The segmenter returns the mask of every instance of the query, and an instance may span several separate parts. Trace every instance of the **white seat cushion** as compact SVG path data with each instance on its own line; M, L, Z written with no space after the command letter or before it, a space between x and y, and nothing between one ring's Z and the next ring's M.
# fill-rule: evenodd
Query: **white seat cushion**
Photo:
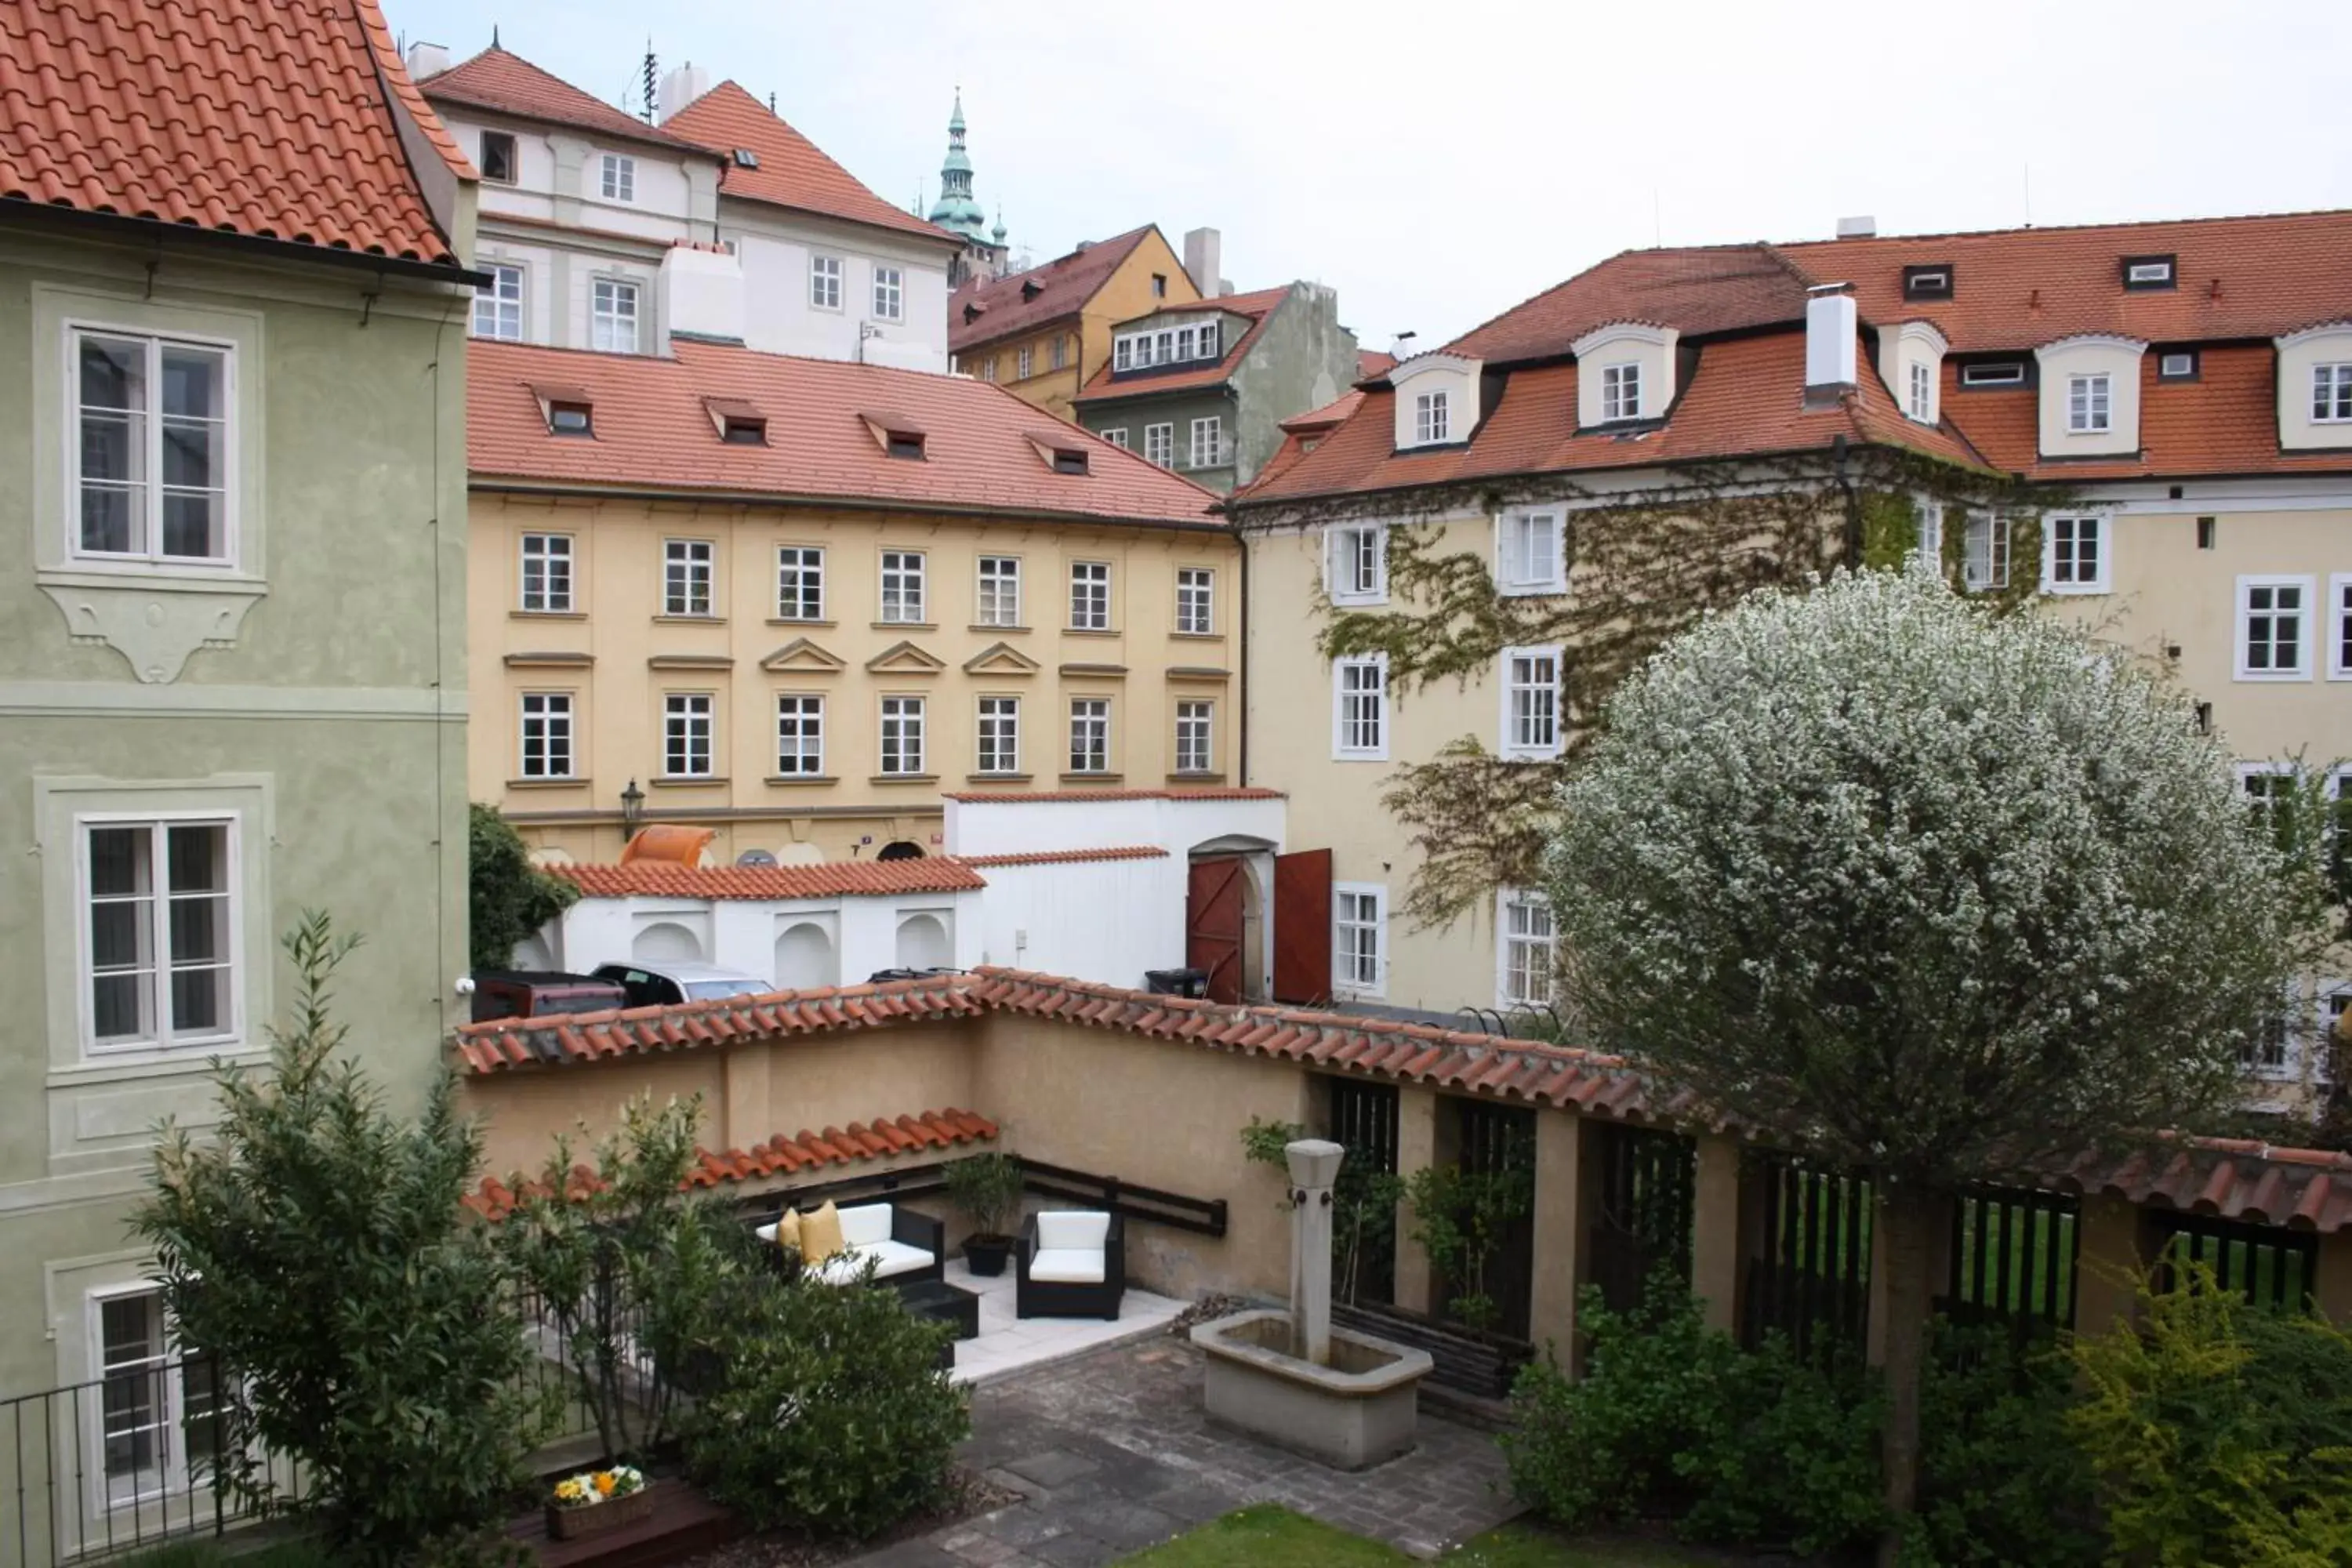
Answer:
M775 1243L778 1226L776 1222L756 1227L754 1233L756 1238L761 1241L772 1245Z
M1108 1213L1094 1211L1040 1212L1036 1216L1039 1252L1090 1250L1099 1254L1105 1247L1111 1217ZM1103 1279L1097 1263L1097 1271L1091 1278L1097 1280ZM1033 1268L1032 1278L1040 1278Z
M929 1268L937 1259L930 1251L887 1239L875 1246L854 1247L821 1264L813 1270L815 1278L829 1284L844 1284L856 1282L869 1259L875 1264L875 1278L878 1280Z
M892 1209L887 1203L840 1208L837 1212L845 1246L853 1249L889 1241L892 1234Z
M1041 1248L1029 1262L1028 1278L1034 1281L1099 1284L1105 1281L1105 1256L1100 1247L1090 1248L1066 1249Z

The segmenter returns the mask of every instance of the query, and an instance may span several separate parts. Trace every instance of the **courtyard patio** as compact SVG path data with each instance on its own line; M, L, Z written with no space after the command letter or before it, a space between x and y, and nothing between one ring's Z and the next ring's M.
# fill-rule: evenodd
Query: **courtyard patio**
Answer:
M978 1336L956 1342L953 1381L961 1384L981 1385L1027 1373L1111 1346L1160 1337L1184 1309L1184 1303L1129 1285L1124 1292L1118 1320L1048 1317L1018 1318L1015 1310L1016 1279L1011 1268L992 1279L973 1275L963 1259L956 1257L943 1266L946 1284L978 1296Z

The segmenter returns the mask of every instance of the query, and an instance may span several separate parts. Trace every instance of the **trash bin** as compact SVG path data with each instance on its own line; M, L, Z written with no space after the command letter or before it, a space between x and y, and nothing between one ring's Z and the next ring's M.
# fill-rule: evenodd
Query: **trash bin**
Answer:
M1206 998L1209 973L1197 967L1146 971L1147 991L1151 994L1175 995L1192 998Z

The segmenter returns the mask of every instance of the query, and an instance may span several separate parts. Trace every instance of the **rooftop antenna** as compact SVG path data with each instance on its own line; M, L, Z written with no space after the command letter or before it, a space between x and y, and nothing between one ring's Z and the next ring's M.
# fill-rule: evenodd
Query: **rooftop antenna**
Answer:
M649 36L643 65L643 100L640 115L648 124L656 121L656 96L657 86L657 65L652 41Z

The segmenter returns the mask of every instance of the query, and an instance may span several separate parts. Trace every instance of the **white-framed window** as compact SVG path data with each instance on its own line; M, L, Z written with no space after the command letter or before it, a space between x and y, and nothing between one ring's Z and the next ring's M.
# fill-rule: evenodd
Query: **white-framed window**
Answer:
M1075 773L1097 773L1109 772L1109 750L1110 702L1105 698L1071 699L1068 772Z
M881 699L879 772L885 775L900 776L921 775L925 770L925 700L919 696L887 696Z
M895 267L876 266L873 275L873 315L877 320L896 321L903 319L904 299L904 281L902 269Z
M1375 884L1335 883L1333 889L1333 986L1336 994L1362 997L1377 997L1385 992L1387 889Z
M714 546L709 541L670 539L665 541L664 614L670 616L706 617L712 614Z
M1164 468L1172 467L1173 459L1173 423L1148 424L1144 428L1144 455L1149 461Z
M1214 570L1203 567L1183 567L1177 571L1176 631L1184 635L1205 636L1214 632Z
M509 184L517 184L519 164L517 138L513 133L486 129L479 135L478 166L484 183Z
M73 373L75 555L120 563L234 564L236 545L233 510L235 354L228 344L77 327L70 330Z
M2070 433L2103 433L2110 430L2112 377L2106 372L2070 376L2068 385L2067 426Z
M1389 737L1388 659L1384 653L1344 657L1333 661L1334 716L1334 756L1340 760L1387 760Z
M810 260L810 302L813 308L827 310L839 310L842 306L843 286L843 261L837 257L812 253Z
M978 563L978 623L984 626L1013 627L1021 626L1021 561L1010 556L982 556Z
M1032 346L1024 344L1018 350L1016 357L1016 379L1028 379L1034 373L1034 352Z
M1507 889L1499 896L1497 924L1498 964L1497 1005L1506 1008L1549 1005L1553 996L1556 931L1552 909L1542 894Z
M562 614L573 610L573 539L570 534L526 532L520 536L520 609L527 612Z
M978 740L975 769L981 773L1012 775L1020 773L1020 698L1009 696L980 698L978 707Z
M211 1473L224 1441L218 1385L211 1362L186 1360L171 1330L161 1288L143 1282L90 1291L87 1299L91 1376L102 1385L94 1407L81 1418L92 1452L88 1462L90 1509L100 1514L184 1492Z
M1106 631L1110 629L1110 566L1108 563L1080 562L1072 563L1070 574L1070 628L1076 630Z
M1192 418L1190 429L1190 466L1196 468L1221 466L1230 460L1225 447L1221 416Z
M495 262L483 264L479 269L488 275L486 281L477 286L471 331L475 337L500 341L520 342L524 338L523 313L524 270L520 265Z
M994 384L998 378L996 358L992 355L980 362L974 373L980 381L989 384Z
M1175 703L1175 772L1186 773L1206 773L1213 771L1213 702L1207 700L1183 700Z
M1998 591L2009 587L2011 520L2004 515L1971 513L1966 521L1962 551L1962 585L1970 592Z
M91 815L78 821L84 926L85 1045L93 1052L217 1044L238 1037L238 821L235 816L197 815L139 817Z
M1057 371L1066 368L1068 356L1067 334L1057 334L1051 339L1049 345L1049 368Z
M635 282L608 278L593 279L592 288L591 348L601 353L635 353L638 350L639 287Z
M2278 1011L2264 1019L2254 1033L2242 1042L2239 1054L2240 1066L2255 1078L2272 1081L2290 1080L2296 1077L2299 1066L2294 1036L2294 999L2284 998Z
M824 774L824 699L819 695L781 694L777 698L777 772L780 776L818 777Z
M1129 432L1125 426L1107 428L1099 432L1100 437L1108 443L1123 450L1129 447Z
M1916 554L1939 577L1943 575L1944 511L1943 502L1920 500L1915 502L1916 538Z
M2352 422L2352 362L2315 364L2313 371L2312 419L2319 423Z
M1379 523L1331 524L1326 531L1326 584L1328 595L1335 605L1367 605L1385 602L1388 595L1385 524Z
M713 747L714 701L709 693L669 693L665 695L665 776L675 778L706 778L713 775Z
M572 694L557 692L527 692L520 694L520 776L527 779L562 779L574 776L573 723L573 703Z
M2240 575L2236 580L2236 678L2241 680L2308 680L2312 676L2311 639L2314 622L2314 578L2295 575Z
M1909 363L1907 373L1907 398L1906 412L1913 420L1923 423L1930 422L1933 407L1933 373L1926 363L1915 360Z
M605 153L601 158L600 179L600 193L604 200L625 203L635 203L635 160L632 156Z
M1562 750L1563 657L1559 645L1506 648L1501 655L1502 715L1500 750L1507 756L1524 758L1554 757Z
M1130 337L1120 337L1115 340L1113 368L1115 373L1135 368L1135 352L1138 341Z
M1502 513L1497 519L1497 565L1498 591L1505 595L1557 594L1566 592L1564 516L1555 510Z
M2332 574L2329 579L2328 673L2333 679L2352 679L2352 573Z
M2043 556L2042 592L2055 595L2100 594L2110 590L2109 520L2102 514L2049 516L2043 520Z
M886 550L881 554L880 586L880 620L887 624L924 624L926 610L926 556L922 552Z
M790 621L822 621L824 616L824 551L820 547L786 545L777 548L777 619Z
M1642 416L1641 367L1638 361L1601 367L1601 408L1603 421L1632 420Z
M1415 444L1420 445L1444 443L1450 438L1450 395L1447 391L1440 390L1417 395L1415 401Z

